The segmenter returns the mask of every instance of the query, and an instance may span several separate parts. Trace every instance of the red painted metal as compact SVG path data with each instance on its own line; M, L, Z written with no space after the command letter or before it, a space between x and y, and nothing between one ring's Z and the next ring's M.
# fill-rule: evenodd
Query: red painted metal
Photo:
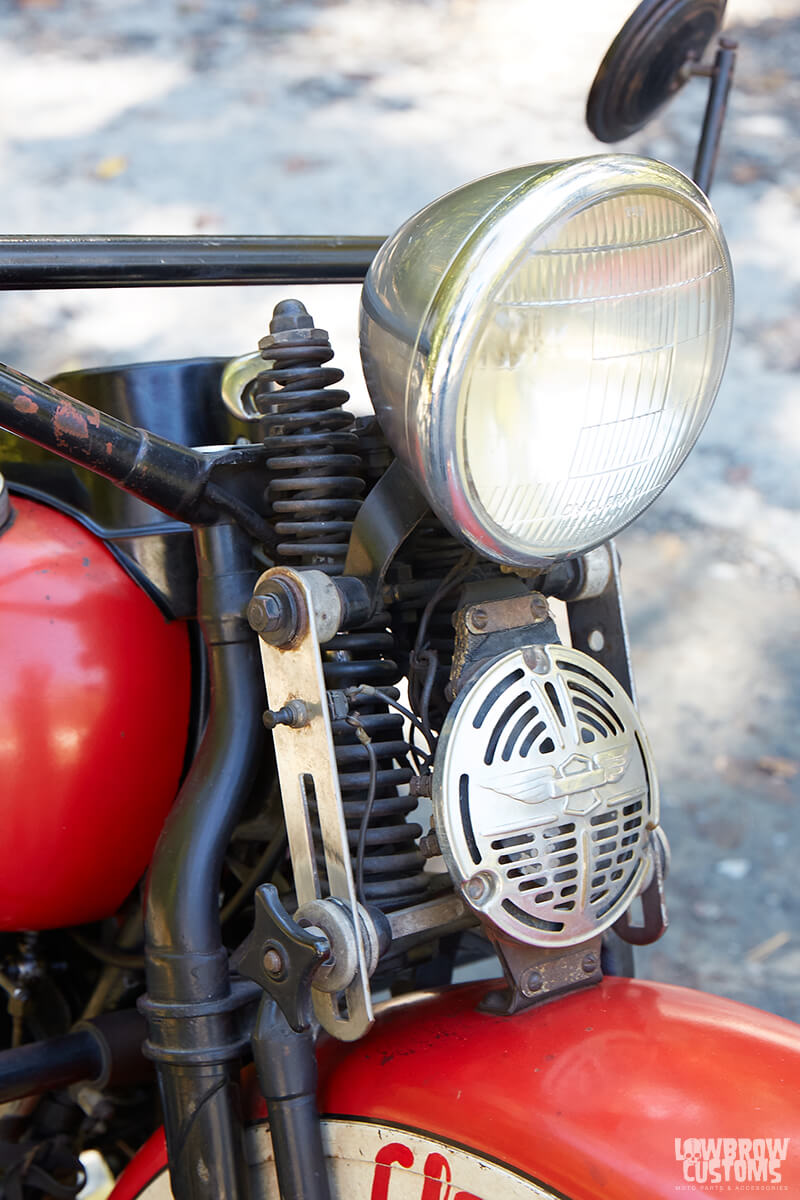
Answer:
M0 535L0 853L0 930L43 929L100 919L113 913L145 870L179 781L187 735L190 691L190 660L186 627L166 621L153 602L125 572L103 544L76 521L44 505L14 497L15 522Z
M321 1049L321 1111L424 1131L504 1162L574 1200L675 1200L675 1194L710 1195L684 1176L684 1163L676 1158L675 1139L790 1139L788 1157L780 1170L787 1195L800 1196L800 1029L785 1020L714 996L656 983L610 978L593 988L508 1019L479 1013L474 1006L487 985L469 985L384 1011L370 1035L352 1046L328 1041ZM165 1164L165 1150L151 1141L141 1161L134 1159L111 1200L131 1200ZM252 1090L249 1107L253 1119L263 1119L266 1112Z
M321 1101L324 1112L351 1113L391 1123L410 1123L493 1156L540 1179L576 1200L630 1200L635 1197L674 1199L677 1187L685 1188L682 1163L676 1161L675 1138L792 1138L790 1156L783 1173L790 1194L800 1194L800 1029L785 1020L703 993L653 983L607 978L601 985L510 1019L476 1012L474 987L446 993L423 1004L397 1009L355 1047L329 1046Z
M164 1131L161 1127L148 1139L128 1165L118 1180L111 1196L111 1200L134 1200L144 1189L166 1166L166 1144Z

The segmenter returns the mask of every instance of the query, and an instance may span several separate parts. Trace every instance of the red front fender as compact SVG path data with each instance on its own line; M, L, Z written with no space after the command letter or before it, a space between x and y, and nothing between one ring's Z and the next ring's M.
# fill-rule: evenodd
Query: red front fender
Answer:
M661 984L610 978L597 987L509 1019L476 1012L474 1003L486 984L452 989L385 1010L370 1035L355 1045L327 1042L321 1050L321 1112L426 1132L512 1166L574 1200L675 1200L676 1193L698 1196L727 1191L800 1193L800 1029L787 1021L717 997ZM131 1200L164 1164L163 1142L130 1166L111 1200ZM711 1182L715 1148L720 1150L720 1187ZM767 1181L762 1182L762 1156L767 1156ZM786 1138L786 1161L778 1161ZM255 1100L252 1115L264 1116Z

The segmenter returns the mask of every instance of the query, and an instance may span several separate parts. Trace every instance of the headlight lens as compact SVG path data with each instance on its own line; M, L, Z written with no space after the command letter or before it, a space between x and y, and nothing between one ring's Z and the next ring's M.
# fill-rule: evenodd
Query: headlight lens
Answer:
M423 210L381 249L366 280L362 304L362 356L375 407L394 450L415 473L432 506L445 523L483 553L502 561L534 565L588 549L618 532L649 504L668 483L696 440L716 395L727 355L732 319L732 277L727 248L708 201L691 182L665 165L627 155L603 157L509 173L467 186Z

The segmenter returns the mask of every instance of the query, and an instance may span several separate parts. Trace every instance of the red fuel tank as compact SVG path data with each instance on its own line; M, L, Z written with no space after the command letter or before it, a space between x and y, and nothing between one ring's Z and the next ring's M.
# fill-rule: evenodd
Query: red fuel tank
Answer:
M0 535L0 930L37 930L98 920L113 913L144 872L177 789L187 738L191 681L188 635L184 624L167 621L150 598L124 571L101 541L74 520L45 505L15 497L13 522Z

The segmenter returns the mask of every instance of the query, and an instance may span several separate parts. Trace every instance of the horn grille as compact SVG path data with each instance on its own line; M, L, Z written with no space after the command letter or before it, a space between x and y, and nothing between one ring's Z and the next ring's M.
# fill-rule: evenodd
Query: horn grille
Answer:
M471 882L465 893L477 909L509 936L527 943L546 946L578 944L614 922L638 893L648 864L648 843L658 819L658 805L649 747L630 700L612 675L585 654L559 646L520 648L493 662L456 700L445 723L434 769L433 802L439 840L448 868L458 883Z

